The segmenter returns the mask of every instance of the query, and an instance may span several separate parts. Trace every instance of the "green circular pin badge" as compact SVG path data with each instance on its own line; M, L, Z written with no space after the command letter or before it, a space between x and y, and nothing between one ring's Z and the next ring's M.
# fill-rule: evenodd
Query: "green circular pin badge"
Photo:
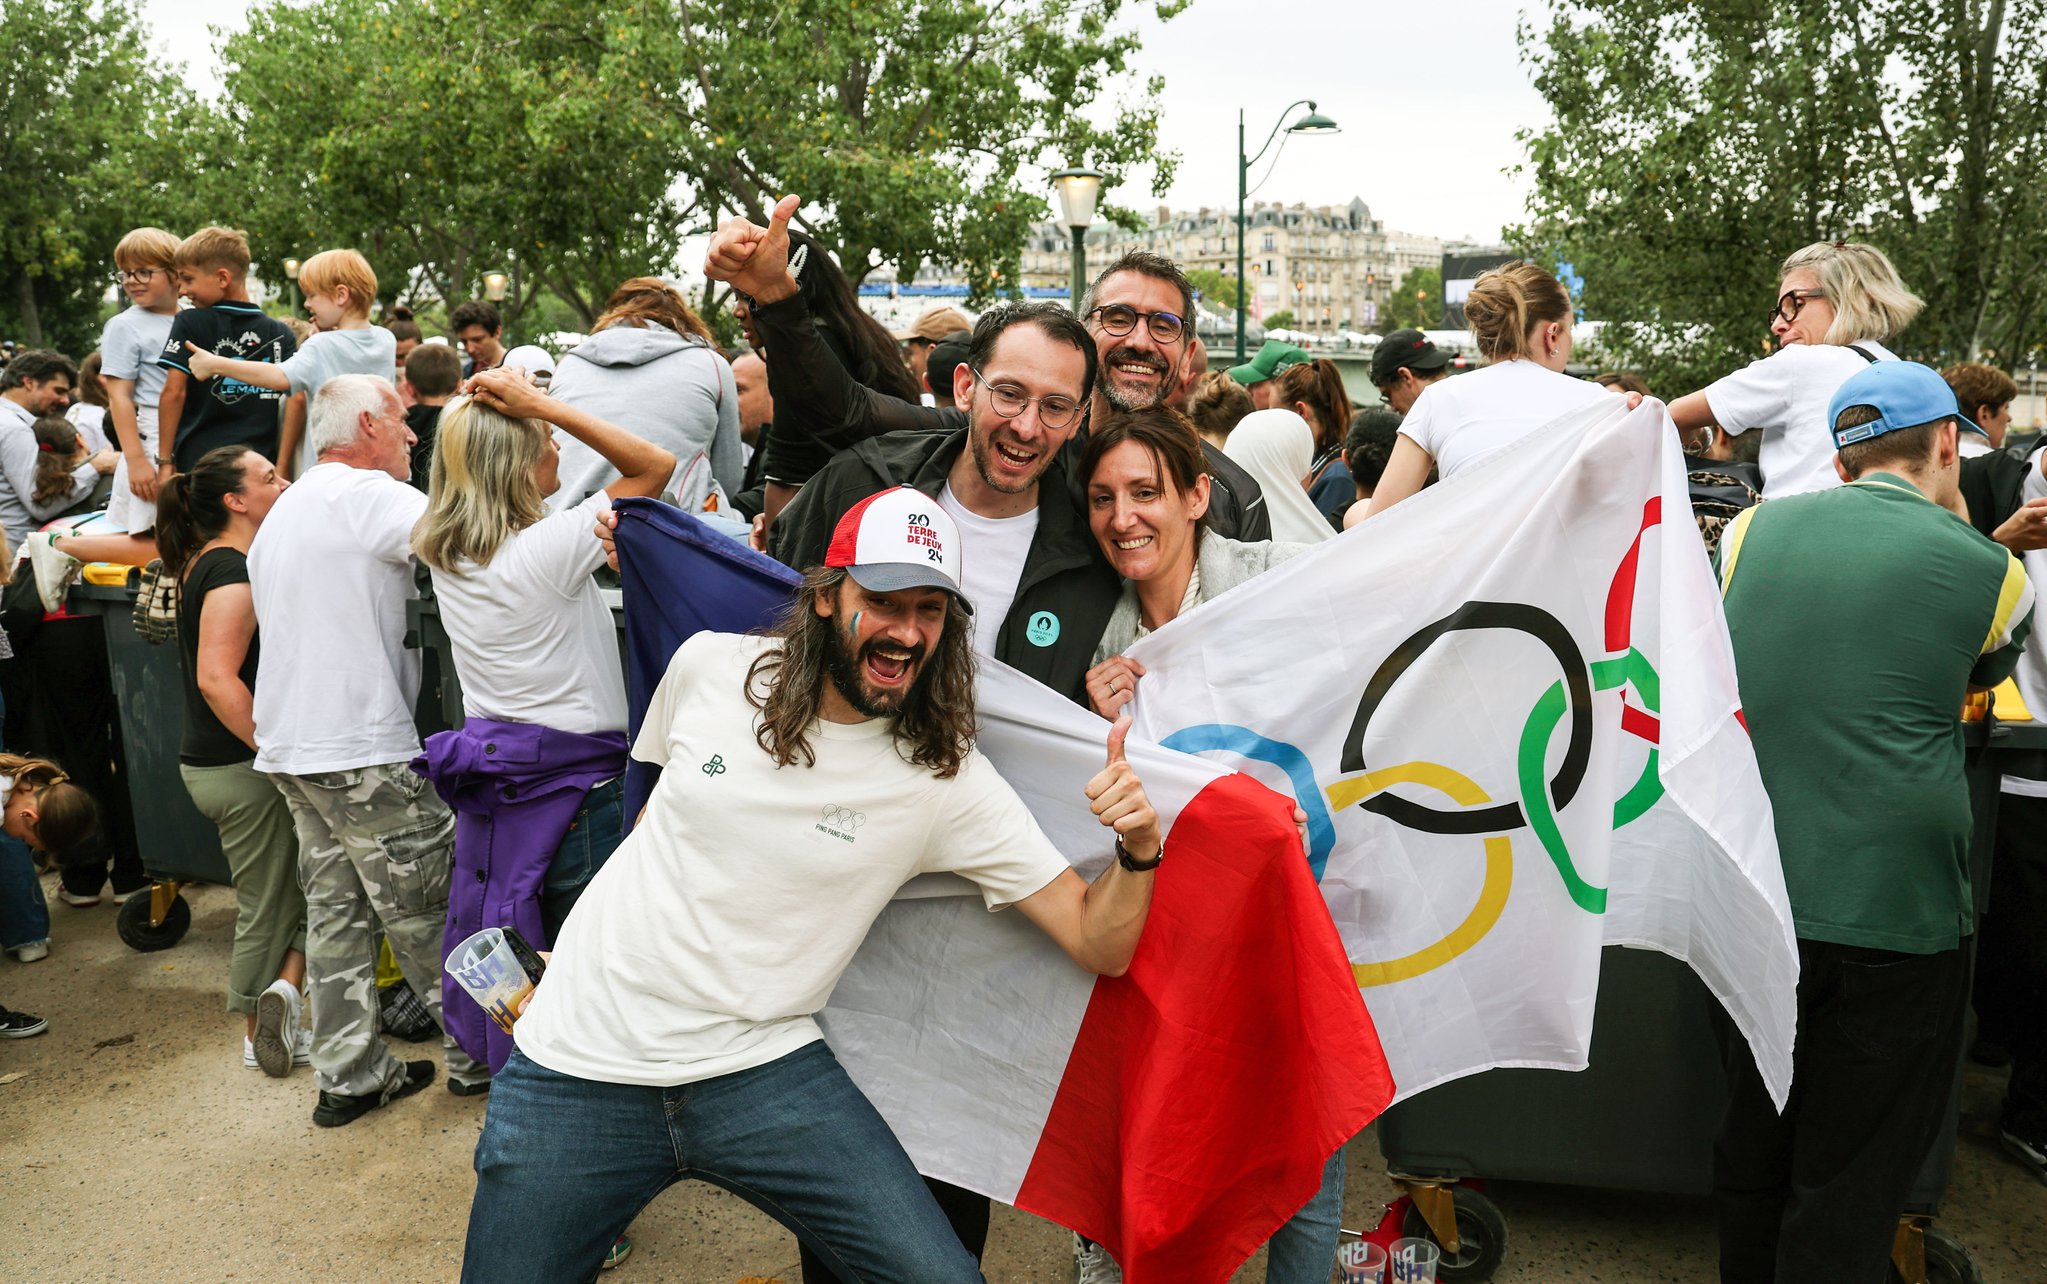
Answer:
M1027 623L1026 637L1034 645L1040 647L1048 647L1057 641L1060 634L1060 621L1056 615L1048 611L1041 611L1034 614Z

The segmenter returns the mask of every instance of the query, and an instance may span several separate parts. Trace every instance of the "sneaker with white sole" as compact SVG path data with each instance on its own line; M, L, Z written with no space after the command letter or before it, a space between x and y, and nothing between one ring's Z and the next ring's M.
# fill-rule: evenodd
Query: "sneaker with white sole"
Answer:
M45 959L49 952L49 941L45 939L10 948L9 952L21 963L29 963Z
M83 565L80 560L55 548L54 539L69 532L42 530L29 533L26 542L26 549L35 579L38 594L47 611L56 612L63 609L69 585L78 577Z
M46 1019L0 1006L0 1038L15 1039L31 1037L42 1033L48 1029L49 1023Z
M100 904L101 898L96 891L89 894L80 894L74 893L67 888L61 888L59 892L59 899L68 906L79 908L91 907Z
M299 991L287 980L279 977L257 998L256 1029L252 1039L253 1054L260 1068L271 1077L284 1077L290 1073L297 1048L302 1001Z
M309 1065L311 1061L311 1039L310 1028L300 1027L294 1045L292 1063L294 1067ZM253 1041L245 1036L242 1063L244 1068L250 1070L258 1070L262 1068L256 1057Z
M1102 1245L1083 1239L1077 1233L1074 1237L1074 1284L1123 1284L1123 1271Z

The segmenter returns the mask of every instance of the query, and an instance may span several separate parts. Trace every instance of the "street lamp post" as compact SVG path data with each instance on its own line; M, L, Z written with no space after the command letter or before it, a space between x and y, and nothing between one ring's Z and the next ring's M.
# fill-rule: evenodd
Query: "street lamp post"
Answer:
M299 309L299 303L297 281L302 261L294 257L284 259L283 268L291 288L291 314L296 316Z
M1237 266L1238 298L1236 314L1236 362L1242 364L1246 359L1246 338L1247 296L1245 274L1246 203L1248 195L1248 172L1266 153L1281 133L1332 134L1340 131L1336 122L1319 114L1314 100L1299 100L1282 110L1279 121L1257 153L1247 159L1244 112L1240 107L1238 160L1239 180L1239 195L1237 211ZM1290 125L1285 125L1286 114L1299 106L1307 106L1308 113Z
M1090 169L1075 167L1054 173L1051 177L1060 201L1064 223L1070 230L1072 240L1071 309L1078 316L1086 286L1085 233L1094 216L1102 181L1101 173Z
M505 299L508 286L508 275L501 271L491 271L484 274L483 281L486 298L493 304L501 303Z

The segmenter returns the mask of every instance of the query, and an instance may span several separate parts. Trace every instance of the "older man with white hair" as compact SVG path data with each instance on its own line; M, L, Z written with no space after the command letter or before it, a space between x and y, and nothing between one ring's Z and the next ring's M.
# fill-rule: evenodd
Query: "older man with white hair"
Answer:
M407 765L421 748L412 717L419 680L418 657L404 646L406 601L415 592L411 536L427 498L406 483L414 438L389 380L346 374L324 384L313 398L307 431L317 462L274 505L249 551L248 564L261 638L254 707L259 770L268 771L289 804L299 840L301 880L307 897L307 985L312 1007L317 1126L338 1126L433 1082L433 1061L399 1062L378 1037L372 910L430 1012L439 1020L441 937L448 896L454 821L450 810ZM488 1090L488 1072L449 1041L444 1044L451 1091L464 1096ZM297 1023L297 995L281 992L259 999L259 1031L267 1017Z

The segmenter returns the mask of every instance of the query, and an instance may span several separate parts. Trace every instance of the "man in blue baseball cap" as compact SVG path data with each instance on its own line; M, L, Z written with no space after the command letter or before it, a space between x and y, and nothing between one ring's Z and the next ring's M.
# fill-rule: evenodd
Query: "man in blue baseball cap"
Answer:
M1884 360L1843 383L1828 409L1843 486L1768 502L1742 512L1721 539L1718 566L1748 729L1770 802L1801 957L1793 1088L1780 1117L1739 1039L1725 1042L1732 1098L1715 1153L1722 1282L1883 1278L1900 1207L1942 1121L1959 1056L1975 920L1968 863L1972 824L1959 717L1966 695L2011 675L2032 622L2033 592L2020 561L1958 517L1958 404L1943 378L1924 365Z

